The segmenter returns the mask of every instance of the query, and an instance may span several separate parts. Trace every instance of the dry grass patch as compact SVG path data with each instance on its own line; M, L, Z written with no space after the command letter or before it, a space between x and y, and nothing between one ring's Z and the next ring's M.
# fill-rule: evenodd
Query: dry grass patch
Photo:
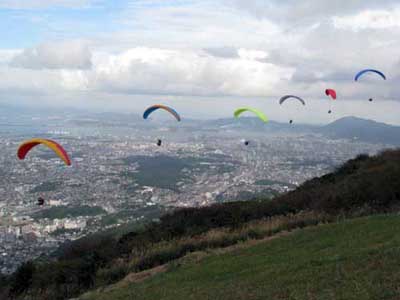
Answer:
M333 221L325 215L312 212L300 212L302 213L283 216L273 217L267 219L250 222L238 228L220 228L211 230L203 234L195 236L174 239L153 244L146 248L132 249L130 258L129 269L136 272L152 268L156 266L161 265L185 256L189 253L214 249L226 248L239 243L251 240L262 240L268 237L274 236L278 233L321 223Z

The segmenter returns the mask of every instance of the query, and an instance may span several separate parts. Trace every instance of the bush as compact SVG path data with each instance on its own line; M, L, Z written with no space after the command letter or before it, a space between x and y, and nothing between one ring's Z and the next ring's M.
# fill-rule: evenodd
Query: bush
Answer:
M110 267L106 268L102 268L97 271L96 276L96 286L101 286L108 285L117 281L124 277L131 271L129 268L128 264L124 261L119 261L121 262L117 262Z
M33 262L29 261L24 263L18 268L13 277L10 292L11 295L18 295L26 291L31 287L35 270L35 266Z

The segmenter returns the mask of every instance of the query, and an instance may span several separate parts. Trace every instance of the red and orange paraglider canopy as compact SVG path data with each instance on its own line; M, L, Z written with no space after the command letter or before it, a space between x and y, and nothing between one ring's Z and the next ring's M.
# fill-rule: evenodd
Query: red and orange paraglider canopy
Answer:
M42 144L46 146L52 150L64 161L66 165L70 166L71 165L71 161L67 153L63 147L61 145L54 141L47 139L34 138L26 141L21 144L18 149L17 155L19 159L23 160L30 150L36 146Z
M326 89L325 92L326 96L330 96L332 99L336 100L337 96L336 91L333 89Z

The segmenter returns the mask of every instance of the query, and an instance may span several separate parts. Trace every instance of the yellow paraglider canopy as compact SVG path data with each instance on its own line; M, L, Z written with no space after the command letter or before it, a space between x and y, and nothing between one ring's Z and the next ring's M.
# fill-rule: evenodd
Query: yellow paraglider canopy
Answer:
M247 107L237 109L234 113L234 117L237 118L243 113L247 111L254 113L256 116L264 122L267 123L268 121L268 119L264 113L259 110L253 108Z

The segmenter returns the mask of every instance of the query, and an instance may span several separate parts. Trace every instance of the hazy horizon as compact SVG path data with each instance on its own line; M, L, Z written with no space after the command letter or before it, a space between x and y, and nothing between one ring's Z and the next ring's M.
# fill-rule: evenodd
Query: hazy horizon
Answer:
M337 107L330 116L326 112L318 118L309 119L307 110L303 110L294 114L297 124L314 125L326 125L346 117L356 117L362 119L370 120L396 126L400 126L400 119L397 119L397 115L396 110L390 110L391 104L383 105L380 103L380 108L389 113L389 116L383 120L375 113L380 110L374 110L375 114L369 114L365 111L361 114L354 114L349 106L343 106L343 108ZM44 106L2 104L3 108L15 110L16 112L37 114L39 112L44 115L48 114L48 117L52 117L54 114L75 113L92 115L106 113L111 113L127 115L134 115L139 118L142 118L143 110L147 107L143 105L138 108L122 109L107 109L96 107L95 108L66 106L66 107L44 105ZM232 105L224 107L223 110L207 112L192 112L185 102L174 106L183 115L183 121L188 120L213 120L233 118L233 112L238 106ZM269 121L273 121L283 123L287 123L290 115L283 109L278 106L276 114L268 115L268 109L264 109L265 113L269 117ZM160 116L158 121L170 119L164 116ZM257 105L252 106L263 109L266 105ZM172 103L165 101L158 101L161 103ZM253 117L250 113L245 117Z

